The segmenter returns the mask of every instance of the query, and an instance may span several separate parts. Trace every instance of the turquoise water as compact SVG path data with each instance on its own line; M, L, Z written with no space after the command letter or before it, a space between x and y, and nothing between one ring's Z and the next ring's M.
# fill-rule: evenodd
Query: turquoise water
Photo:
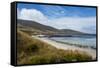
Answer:
M75 44L76 44L77 47L77 45L90 47L96 48L96 36L90 36L92 37L88 36L90 37L52 37L49 39L56 41L64 43Z

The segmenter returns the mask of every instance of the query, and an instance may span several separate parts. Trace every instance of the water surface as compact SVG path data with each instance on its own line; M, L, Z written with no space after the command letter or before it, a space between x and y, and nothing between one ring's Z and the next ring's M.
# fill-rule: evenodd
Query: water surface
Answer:
M67 44L70 43L68 44L73 44L77 46L77 45L80 46L84 46L82 47L86 46L89 47L96 48L96 36L80 36L78 37L50 37L50 39L55 41Z

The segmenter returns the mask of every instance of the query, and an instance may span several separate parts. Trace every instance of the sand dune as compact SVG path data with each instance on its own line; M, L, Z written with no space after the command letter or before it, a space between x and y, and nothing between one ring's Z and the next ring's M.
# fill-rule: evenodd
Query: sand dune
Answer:
M70 50L74 50L83 51L87 53L92 56L93 59L96 59L96 50L89 48L85 48L74 46L73 46L66 44L61 43L51 40L48 38L42 38L34 36L31 37L35 37L35 38L47 43L50 44L55 47L59 49Z

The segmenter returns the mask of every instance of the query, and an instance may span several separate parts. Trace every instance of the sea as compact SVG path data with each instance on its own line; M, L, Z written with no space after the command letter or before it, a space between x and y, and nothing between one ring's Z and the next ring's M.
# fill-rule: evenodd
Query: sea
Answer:
M88 35L84 36L78 36L66 37L68 36L62 37L50 37L51 40L62 43L67 44L75 45L75 46L88 47L92 47L90 48L96 49L96 35L90 36L86 36Z

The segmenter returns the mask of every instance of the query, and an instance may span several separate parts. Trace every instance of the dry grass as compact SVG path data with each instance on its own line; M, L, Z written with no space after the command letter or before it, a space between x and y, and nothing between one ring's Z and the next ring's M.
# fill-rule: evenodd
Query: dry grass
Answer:
M57 49L49 44L43 42L39 40L31 38L29 35L23 32L18 30L17 33L17 37L18 35L17 40L17 63L18 65L25 64L38 64L49 63L53 63L66 62L81 61L85 61L92 60L92 57L86 53L84 52L75 51L69 50L65 50Z

